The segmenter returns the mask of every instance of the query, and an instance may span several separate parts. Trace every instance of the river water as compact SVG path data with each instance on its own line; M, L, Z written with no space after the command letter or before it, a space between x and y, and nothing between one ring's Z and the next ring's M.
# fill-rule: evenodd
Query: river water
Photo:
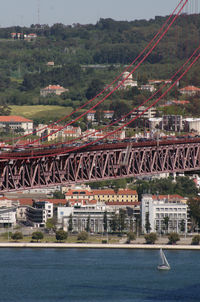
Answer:
M118 302L122 302L171 301L186 301L191 302L196 301L200 302L200 251L164 251L171 266L171 271L158 272L157 267L159 260L159 251L153 250L89 249L0 249L0 301L5 302L53 302L62 301L77 302L81 301L88 302L107 302L111 301Z

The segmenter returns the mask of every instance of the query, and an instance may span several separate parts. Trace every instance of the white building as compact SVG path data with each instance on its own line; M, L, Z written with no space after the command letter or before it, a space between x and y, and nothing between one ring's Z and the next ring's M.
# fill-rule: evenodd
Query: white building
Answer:
M46 87L41 89L40 91L40 95L46 97L48 95L54 94L56 95L60 95L65 92L67 92L70 90L68 89L67 89L59 85L50 85Z
M69 207L58 207L57 210L58 225L67 231L68 230L70 215L72 215L72 219L73 229L74 232L80 232L85 230L86 229L88 217L89 217L90 221L90 231L93 233L102 233L104 230L103 219L105 211L107 211L108 227L108 231L110 231L110 225L109 220L110 222L111 218L115 211L111 208L106 206L107 205L99 205L101 204L94 205L90 204L92 205L88 205Z
M6 226L10 227L14 227L16 224L16 208L14 207L10 208L12 207L4 207L0 208L0 227L6 227Z
M146 111L147 107L143 106L141 106L131 114L131 118L138 116L138 115L143 113L142 118L146 118L149 119L155 117L156 113L156 109L154 107L150 108L147 110ZM142 112L145 111L144 113Z
M28 134L33 132L33 121L23 117L19 116L0 116L0 127L4 128L7 126L13 130L13 131L21 129L23 129L24 133L24 134Z
M160 199L154 199L152 195L148 194L142 195L141 208L142 231L146 234L146 227L145 229L147 219L149 219L150 227L152 232L156 232L160 233L167 232L174 232L181 233L181 224L184 223L185 227L185 232L187 232L187 211L188 207L186 203L180 202L182 201L175 199L170 201L167 197ZM164 221L165 217L169 217L168 230L166 230L166 225Z
M32 224L35 227L44 227L48 219L52 218L53 216L53 203L46 201L39 201L37 202L33 202L33 206L31 207L27 207L26 212L27 219L31 225Z
M149 126L150 130L155 130L156 128L157 126L157 128L161 128L162 118L160 117L153 117L149 119Z
M185 127L186 131L190 132L194 131L198 133L196 134L200 134L200 118L187 118L183 120Z
M145 85L141 85L140 90L151 92L154 92L155 90L155 89L154 85L147 84Z
M138 86L137 81L134 81L132 77L132 74L129 75L129 72L124 72L122 76L122 79L119 83L118 81L118 84L122 82L121 81L123 81L124 79L124 81L119 88L120 89L124 89L133 87L137 87Z

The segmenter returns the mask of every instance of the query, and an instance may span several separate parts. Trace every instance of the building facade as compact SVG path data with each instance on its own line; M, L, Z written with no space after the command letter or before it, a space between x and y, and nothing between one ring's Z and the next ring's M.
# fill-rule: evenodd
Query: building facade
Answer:
M169 199L166 197L161 198L161 199L154 197L150 194L146 194L142 196L141 207L141 217L142 229L143 233L147 232L146 228L147 220L148 220L151 232L156 232L160 234L165 233L173 232L182 233L187 233L187 223L188 225L187 213L188 207L186 203L184 203L177 199ZM168 223L165 222L168 220ZM183 228L184 225L184 230Z
M21 129L24 131L24 134L29 134L33 132L33 121L20 116L0 116L0 127L4 128L8 127L14 131Z
M26 211L27 221L32 225L35 227L44 227L48 219L52 218L53 216L53 203L51 203L47 201L39 201L35 202L34 200L32 208L31 206L27 207Z

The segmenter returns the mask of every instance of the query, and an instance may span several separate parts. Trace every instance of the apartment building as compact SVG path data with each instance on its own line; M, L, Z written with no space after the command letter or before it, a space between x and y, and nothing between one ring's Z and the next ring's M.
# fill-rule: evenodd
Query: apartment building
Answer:
M184 232L187 233L187 226L188 222L187 215L188 208L187 204L182 201L178 198L169 195L167 196L159 197L153 196L149 194L142 195L141 207L141 211L142 231L146 234L146 225L147 219L149 220L151 232L156 232L160 233L167 232L175 232L179 233L183 232L182 227L184 224ZM167 228L166 230L166 225L165 220L167 216L169 220Z

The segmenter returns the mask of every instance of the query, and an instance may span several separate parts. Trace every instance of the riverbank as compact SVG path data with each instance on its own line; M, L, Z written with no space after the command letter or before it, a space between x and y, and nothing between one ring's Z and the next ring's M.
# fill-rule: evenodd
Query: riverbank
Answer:
M67 248L90 249L143 249L159 249L161 248L171 250L200 250L200 245L180 245L153 244L103 244L81 243L43 243L37 242L39 243L21 242L3 242L5 243L0 243L0 248Z

